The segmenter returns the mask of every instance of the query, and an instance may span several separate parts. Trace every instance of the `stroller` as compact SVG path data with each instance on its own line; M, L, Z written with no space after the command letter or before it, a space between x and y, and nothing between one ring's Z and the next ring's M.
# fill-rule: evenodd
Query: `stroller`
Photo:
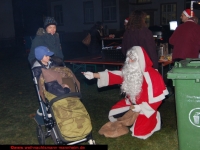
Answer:
M41 124L34 118L37 124L36 130L37 132L37 138L40 145L45 145L45 141L47 137L52 137L54 144L59 145L71 145L78 144L83 142L87 142L91 145L95 145L95 142L92 137L92 127L90 117L87 111L81 101L80 84L76 77L70 69L66 67L56 67L48 69L42 69L42 73L38 82L33 72L35 85L36 87L38 98L42 113L41 114L44 124ZM51 81L56 81L61 84L64 83L70 86L70 93L57 96L47 91L46 86L45 88L45 83Z

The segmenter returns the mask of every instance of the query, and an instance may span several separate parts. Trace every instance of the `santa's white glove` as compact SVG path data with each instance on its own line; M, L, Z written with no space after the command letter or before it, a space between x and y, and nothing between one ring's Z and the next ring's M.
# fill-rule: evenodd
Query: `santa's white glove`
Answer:
M83 75L88 79L90 79L88 80L94 79L94 76L92 72L84 72Z
M141 110L140 106L138 105L134 105L134 109L131 110L135 112L140 112Z

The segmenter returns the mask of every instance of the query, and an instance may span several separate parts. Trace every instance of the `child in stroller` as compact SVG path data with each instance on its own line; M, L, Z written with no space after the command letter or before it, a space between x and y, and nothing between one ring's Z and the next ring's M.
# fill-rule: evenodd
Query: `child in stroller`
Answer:
M81 96L80 89L80 84L70 69L66 67L56 67L50 59L53 53L43 46L35 47L35 56L37 60L33 63L32 70L37 91L40 108L34 118L37 124L37 134L38 140L40 144L45 144L45 139L50 136L51 136L55 144L64 144L71 145L86 141L90 144L95 144L95 142L92 138L92 128L90 118L88 113L84 106L80 100Z

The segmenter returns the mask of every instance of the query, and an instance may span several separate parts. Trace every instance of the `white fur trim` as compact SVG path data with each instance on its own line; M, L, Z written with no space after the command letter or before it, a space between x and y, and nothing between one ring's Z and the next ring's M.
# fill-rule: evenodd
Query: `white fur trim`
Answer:
M184 9L183 14L187 15L186 16L186 17L191 18L191 17Z
M115 109L110 110L108 117L111 122L113 122L117 120L118 119L116 119L112 116L114 115L128 111L130 108L130 106L126 106L124 107L123 107Z
M139 46L134 46L134 48L136 51L138 55L139 59L139 64L142 72L144 72L146 66L145 63L146 62L144 56L142 48Z
M109 120L112 122L114 122L118 120L112 116L108 116Z
M130 129L131 133L132 131L132 136L135 137L142 139L146 139L151 136L154 132L159 131L161 128L161 121L160 114L161 113L157 112L157 117L156 115L157 123L155 127L151 132L151 133L148 134L144 136L138 136L134 135L134 131L135 123Z
M139 105L141 109L141 110L146 117L148 118L153 114L155 113L155 110L152 108L151 107L147 102L143 102L140 104Z
M153 89L151 80L148 72L144 72L144 74L143 74L148 85L148 94L149 102L150 104L161 101L162 100L165 98L165 95L169 94L168 90L166 89L162 92L164 93L162 93L158 96L157 97L153 97Z
M113 74L117 75L122 76L122 71L116 70L114 71L108 71L111 72Z
M140 112L141 110L141 109L140 105L134 105L134 109L131 110L135 112Z
M108 86L109 82L109 77L108 72L112 73L119 76L122 76L122 72L117 70L115 71L108 71L106 68L106 70L102 72L98 72L100 76L100 79L97 80L97 85L99 88L103 87Z
M109 81L108 70L106 70L102 72L98 72L100 76L100 79L97 80L97 85L99 88L103 87L108 86Z

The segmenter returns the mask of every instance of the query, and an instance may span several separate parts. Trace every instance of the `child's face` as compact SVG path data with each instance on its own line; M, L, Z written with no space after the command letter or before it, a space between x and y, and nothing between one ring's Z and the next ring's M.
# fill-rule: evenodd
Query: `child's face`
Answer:
M43 64L47 65L47 64L50 60L50 56L46 56L46 54L41 61Z

